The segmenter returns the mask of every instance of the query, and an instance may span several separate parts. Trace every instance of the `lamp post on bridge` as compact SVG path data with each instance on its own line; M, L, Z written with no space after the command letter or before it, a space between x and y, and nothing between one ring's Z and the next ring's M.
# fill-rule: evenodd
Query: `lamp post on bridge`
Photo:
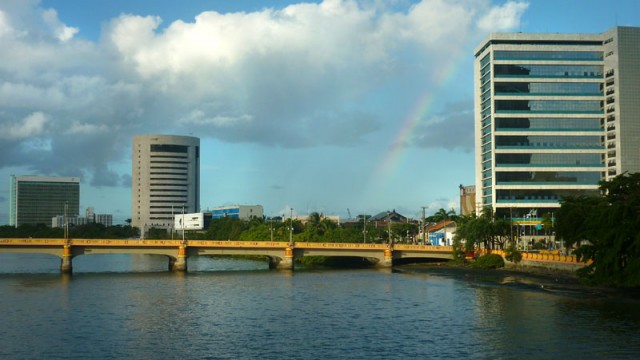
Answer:
M425 235L426 221L426 216L425 212L427 207L426 206L422 206L422 217L421 222L420 231L422 235L422 244L425 245L426 243Z
M292 247L293 245L293 241L292 237L293 231L293 217L292 217L293 212L293 208L290 208L290 229L289 246Z
M367 232L366 225L366 211L363 215L363 243L366 243Z
M271 242L275 241L274 240L273 237L273 220L271 216L269 219L270 228Z
M185 231L184 214L185 216L184 209L184 204L182 204L182 218L181 222L182 228L182 246L184 246L186 245L185 236Z

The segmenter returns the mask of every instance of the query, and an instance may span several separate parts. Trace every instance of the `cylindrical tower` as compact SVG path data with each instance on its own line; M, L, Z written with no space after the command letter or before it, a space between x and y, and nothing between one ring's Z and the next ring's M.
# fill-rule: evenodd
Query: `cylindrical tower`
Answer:
M143 235L151 228L160 228L170 230L173 226L173 214L190 213L199 211L200 207L199 199L200 195L200 156L199 152L200 142L199 138L187 136L163 135L141 135L133 137L132 154L132 226L138 227Z

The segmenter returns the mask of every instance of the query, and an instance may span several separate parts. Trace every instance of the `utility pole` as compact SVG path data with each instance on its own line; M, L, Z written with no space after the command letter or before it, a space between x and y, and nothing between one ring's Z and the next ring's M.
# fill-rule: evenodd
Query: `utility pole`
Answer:
M270 217L269 221L270 225L270 232L271 238L271 242L273 242L273 219Z
M422 206L422 222L421 226L422 240L423 246L426 242L425 237L425 235L426 220L425 213L426 207L424 206Z
M366 243L366 236L367 232L366 225L366 213L364 213L363 216L363 243Z
M513 220L512 209L511 207L509 208L510 214L510 220L509 225L510 223L510 239L512 243L512 245L515 241L513 237ZM514 246L515 248L515 243Z
M293 242L292 238L293 228L293 208L290 208L290 234L289 245L290 247L293 246Z
M68 229L68 202L65 202L64 209L64 237L67 242L68 240Z
M185 244L185 230L184 213L184 203L182 206L182 241L183 247Z

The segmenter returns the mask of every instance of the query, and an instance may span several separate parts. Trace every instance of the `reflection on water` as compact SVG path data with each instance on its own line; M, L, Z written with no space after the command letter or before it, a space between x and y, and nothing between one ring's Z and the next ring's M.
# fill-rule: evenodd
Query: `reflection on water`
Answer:
M591 358L632 358L640 352L640 308L635 300L581 292L576 289L568 296L559 291L550 291L535 280L483 274L407 267L392 271L362 270L334 271L329 270L269 271L266 263L226 258L189 258L189 274L167 272L167 257L155 256L135 258L124 255L114 263L111 255L79 256L74 263L74 273L71 277L58 274L59 261L46 273L36 258L0 256L0 305L3 311L0 333L0 358L5 359L43 358L285 358L504 358L508 359L576 357ZM7 270L8 264L38 271L20 274Z

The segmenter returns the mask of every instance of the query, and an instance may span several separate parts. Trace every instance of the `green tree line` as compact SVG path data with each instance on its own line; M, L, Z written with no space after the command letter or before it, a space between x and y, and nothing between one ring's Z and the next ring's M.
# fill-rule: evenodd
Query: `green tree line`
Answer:
M577 257L582 261L591 263L577 272L580 277L591 284L625 287L640 287L640 173L620 175L609 181L600 182L601 196L581 196L565 198L557 214L556 235L563 240L568 247L573 247Z
M308 221L304 223L298 220L272 221L262 218L253 218L249 220L226 218L212 220L207 230L200 232L185 232L185 238L192 240L231 240L276 241L289 241L290 237L297 242L324 242L347 243L361 243L365 241L364 226L363 222L344 224L340 225L328 219L318 212L314 212L309 215ZM390 225L391 235L389 235L389 228L385 226L377 226L371 223L366 223L366 239L367 243L376 242L387 242L390 236L393 241L405 241L408 237L413 238L418 232L418 225L413 223L396 223ZM159 229L153 229L149 231L148 237L162 239L171 238L171 234ZM173 238L181 238L183 232L177 231L173 233Z
M595 285L604 285L620 287L640 287L640 173L620 175L609 181L600 181L600 195L566 197L561 200L561 206L555 213L555 224L551 221L551 214L543 214L542 225L547 235L554 230L557 239L563 241L567 251L571 251L582 262L588 265L578 270L578 276L587 283ZM454 242L454 247L460 256L465 252L480 248L505 250L508 260L519 260L519 254L515 247L514 227L505 219L496 218L490 208L485 208L479 216L459 217Z

